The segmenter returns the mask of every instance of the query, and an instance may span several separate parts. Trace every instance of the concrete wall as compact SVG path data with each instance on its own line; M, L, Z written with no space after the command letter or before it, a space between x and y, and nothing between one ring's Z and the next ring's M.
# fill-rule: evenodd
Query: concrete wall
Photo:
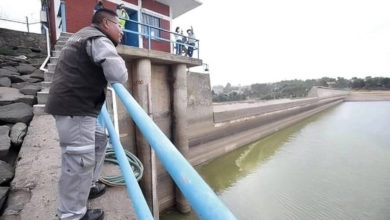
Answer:
M187 105L188 125L188 130L201 129L208 127L213 126L213 120L212 97L211 92L210 79L209 74L205 74L199 73L189 72L187 76L187 89L188 101Z
M167 137L171 138L172 134L172 130L171 126L172 122L172 115L171 104L172 100L171 91L171 70L169 65L151 64L151 83L149 85L142 80L137 80L136 72L136 68L138 60L128 60L126 63L129 75L129 80L125 86L133 96L136 88L140 89L149 94L151 102L148 109L144 110L153 117L155 122ZM141 158L140 152L137 151L136 134L136 126L127 112L127 111L121 102L117 97L118 114L120 135L121 142L124 148L134 154L139 158ZM159 201L159 205L161 210L174 206L175 202L175 195L173 182L160 163L157 158L156 168L158 176L158 187L157 196Z
M348 97L344 100L347 101L390 101L390 91L382 91L378 90L374 91L364 90L360 90L356 91L351 91L351 92Z
M278 103L267 105L267 104L251 107L244 108L235 110L219 111L220 112L214 111L214 123L219 123L231 121L254 116L268 113L283 110L290 108L297 107L310 104L317 101L317 99L315 98L307 98L303 99L300 99L284 101L280 103Z
M0 28L0 48L18 48L25 49L26 54L27 56L29 52L33 52L29 49L32 49L31 48L40 50L42 54L46 54L47 52L46 40L46 36L42 34L23 32L6 29Z
M344 95L348 95L350 92L349 90L345 90L330 88L315 86L313 87L312 87L308 94L308 97L324 97Z

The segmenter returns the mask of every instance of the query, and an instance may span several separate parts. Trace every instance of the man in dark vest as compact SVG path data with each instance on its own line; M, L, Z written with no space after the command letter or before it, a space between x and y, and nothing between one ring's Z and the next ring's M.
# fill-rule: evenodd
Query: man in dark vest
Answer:
M105 192L105 185L97 181L100 175L104 159L107 140L104 129L97 124L97 118L105 98L107 83L118 82L122 83L127 81L128 75L124 60L117 54L115 46L120 42L123 35L116 12L106 9L100 9L94 14L91 25L80 30L69 39L62 50L57 64L45 111L55 117L61 148L61 175L59 181L59 198L58 217L65 220L100 220L104 218L104 212L100 209L87 209L87 200L98 197Z

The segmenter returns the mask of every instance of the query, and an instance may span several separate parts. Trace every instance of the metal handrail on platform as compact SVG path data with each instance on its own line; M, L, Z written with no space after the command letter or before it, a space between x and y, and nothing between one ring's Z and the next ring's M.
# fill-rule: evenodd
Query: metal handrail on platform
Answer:
M231 212L207 184L184 157L147 114L121 83L113 83L112 87L124 105L131 117L155 152L160 161L184 195L188 200L200 219L205 220L231 220L236 219ZM108 129L112 143L124 177L129 195L135 208L137 215L140 220L153 218L143 196L141 199L139 193L142 193L136 181L129 164L124 158L125 156L123 148L120 143L119 138L113 126L108 114L104 105L101 114Z
M190 47L192 47L194 51L197 50L197 57L199 60L199 53L200 49L199 44L199 40L194 38L191 38L187 36L173 32L157 27L156 27L146 24L134 20L128 19L120 19L125 20L128 22L136 24L137 26L141 26L141 30L142 30L142 27L145 27L147 31L146 30L146 34L141 31L137 31L132 30L128 29L123 29L124 32L126 32L140 36L147 38L148 42L148 50L151 50L151 40L156 40L174 44L179 44L183 46ZM170 40L171 36L178 36L183 38L184 37L188 39L191 39L196 42L192 45L186 42L176 42L176 40ZM152 36L151 34L151 30L153 29L157 30L163 33L168 33L169 37L167 38L156 36Z

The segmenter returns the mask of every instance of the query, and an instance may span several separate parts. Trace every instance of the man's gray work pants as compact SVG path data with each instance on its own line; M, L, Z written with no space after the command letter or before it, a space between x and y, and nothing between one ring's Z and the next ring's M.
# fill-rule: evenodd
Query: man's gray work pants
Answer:
M58 215L60 219L69 220L79 220L86 212L88 198L91 186L93 186L98 179L100 175L104 161L105 151L107 143L107 138L102 127L98 126L96 117L82 116L55 116L57 129L58 131L61 149L61 175L59 181L59 200Z

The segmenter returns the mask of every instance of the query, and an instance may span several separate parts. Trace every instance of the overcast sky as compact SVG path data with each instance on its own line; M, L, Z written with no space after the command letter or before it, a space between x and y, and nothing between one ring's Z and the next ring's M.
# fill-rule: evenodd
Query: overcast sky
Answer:
M320 78L324 76L350 78L354 77L379 76L390 77L390 0L384 0L273 0L245 0L237 1L211 0L200 0L204 3L197 8L175 19L172 26L172 30L179 24L184 30L193 25L196 37L200 40L200 58L209 65L211 81L212 85L224 85L228 82L234 85L248 85L254 83L274 82L282 80ZM24 21L27 14L31 21L39 20L40 0L0 0L0 17L9 17L13 19ZM21 29L26 29L25 25L19 25ZM37 26L32 30L41 31Z
M26 22L26 16L28 17L29 23L34 22L40 22L40 8L41 10L40 0L0 0L0 18L13 20L15 21ZM0 27L23 31L27 31L27 25L8 21L0 20ZM41 33L41 28L40 24L31 24L30 27L30 32Z
M211 81L212 85L231 83L245 85L256 83L273 82L283 80L320 78L324 76L350 78L354 77L379 76L390 77L390 0L384 0L273 0L246 0L236 1L210 0L201 0L203 5L175 19L173 29L177 24L186 30L192 24L196 36L200 41L200 58L209 65Z

